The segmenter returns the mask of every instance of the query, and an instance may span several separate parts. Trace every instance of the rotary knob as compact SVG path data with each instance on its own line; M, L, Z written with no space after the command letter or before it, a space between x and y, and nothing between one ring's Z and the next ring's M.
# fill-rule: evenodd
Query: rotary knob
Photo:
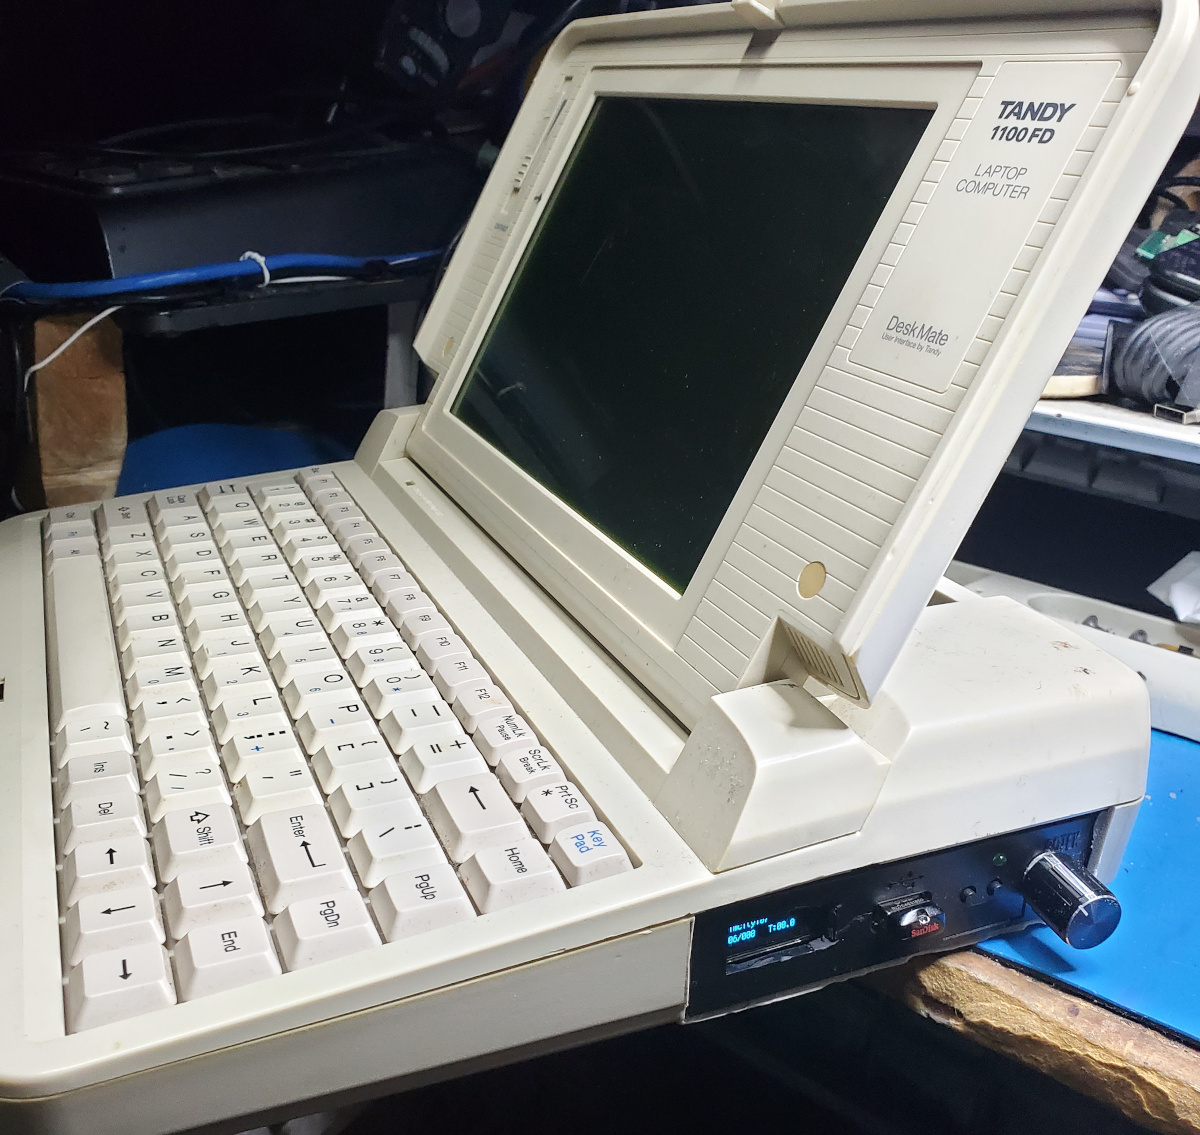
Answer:
M1020 889L1025 900L1061 939L1076 949L1089 949L1105 941L1117 927L1121 916L1121 908L1116 898L1101 882L1074 860L1057 852L1044 851L1034 856L1025 869Z

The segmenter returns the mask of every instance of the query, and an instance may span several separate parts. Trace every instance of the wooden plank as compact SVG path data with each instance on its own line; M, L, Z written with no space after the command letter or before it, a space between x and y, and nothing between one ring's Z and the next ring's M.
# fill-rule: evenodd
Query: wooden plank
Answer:
M916 1011L989 1048L1016 1059L1093 1098L1109 1104L1140 1125L1159 1132L1193 1134L1200 1129L1200 1053L1161 1034L978 953L965 951L878 973L867 979L871 985L904 1001Z

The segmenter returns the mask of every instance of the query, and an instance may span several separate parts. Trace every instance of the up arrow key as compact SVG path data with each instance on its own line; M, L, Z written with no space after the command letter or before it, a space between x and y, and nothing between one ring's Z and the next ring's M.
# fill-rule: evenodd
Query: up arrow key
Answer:
M495 775L475 775L440 781L423 798L427 813L449 856L457 863L461 863L486 847L507 846L517 840L528 838L528 829Z

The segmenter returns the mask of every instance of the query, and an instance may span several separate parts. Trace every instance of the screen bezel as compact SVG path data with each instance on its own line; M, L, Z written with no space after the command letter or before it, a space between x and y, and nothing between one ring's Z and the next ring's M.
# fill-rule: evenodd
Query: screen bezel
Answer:
M738 529L881 259L980 70L977 64L862 63L861 57L850 64L603 66L569 69L579 87L541 171L523 191L524 205L512 219L514 229L455 357L436 385L426 413L409 442L409 453L543 585L623 662L643 672L650 661L647 683L685 722L711 689L674 651L723 562ZM768 101L930 109L932 117L834 305L808 357L685 590L681 594L450 413L540 218L597 99L606 95Z

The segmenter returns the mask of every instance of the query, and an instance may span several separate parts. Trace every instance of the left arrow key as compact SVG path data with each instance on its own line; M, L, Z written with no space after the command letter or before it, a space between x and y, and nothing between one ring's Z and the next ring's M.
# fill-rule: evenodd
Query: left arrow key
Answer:
M67 910L63 928L64 954L68 965L77 965L89 955L145 944L161 944L165 937L157 896L150 887L140 886L92 894L83 898Z

